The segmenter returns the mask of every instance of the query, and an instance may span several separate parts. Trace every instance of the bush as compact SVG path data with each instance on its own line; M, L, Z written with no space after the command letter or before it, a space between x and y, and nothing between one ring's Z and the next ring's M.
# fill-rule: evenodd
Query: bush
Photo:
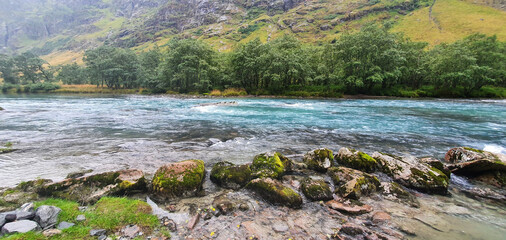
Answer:
M243 96L247 95L247 93L244 89L230 88L225 90L224 90L222 95L226 97L233 96Z
M209 94L209 96L222 96L222 92L220 90L214 89L216 90L212 90Z
M20 85L13 84L9 83L4 83L4 84L0 86L0 91L4 93L11 92L21 92L22 88Z
M45 83L41 83L29 84L24 86L24 92L34 93L43 92L50 92L55 90L60 89L61 86L57 84L53 83L49 83L43 82Z

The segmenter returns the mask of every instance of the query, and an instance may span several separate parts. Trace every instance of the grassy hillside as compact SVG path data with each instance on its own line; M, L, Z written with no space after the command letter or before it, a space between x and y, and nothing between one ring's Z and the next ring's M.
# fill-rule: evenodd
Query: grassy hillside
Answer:
M116 33L127 30L128 34L119 36L120 41L126 42L138 40L138 35L149 40L134 44L133 49L138 52L150 49L157 45L163 47L169 40L175 36L198 38L208 43L221 52L226 52L232 50L239 44L258 38L264 42L269 41L285 34L295 35L305 43L316 43L339 38L342 33L358 29L367 22L393 22L393 32L404 32L406 36L415 41L424 41L433 45L443 42L453 42L475 32L484 33L490 35L496 34L500 40L506 40L506 11L501 10L503 6L494 1L482 0L436 0L429 18L432 0L421 0L418 8L413 10L403 5L404 1L398 0L353 1L317 0L306 2L286 11L275 14L270 14L260 11L252 13L252 9L242 9L247 15L233 15L229 21L212 23L191 28L178 32L171 29L162 29L155 33L142 33L141 19L145 17L127 19L115 16L110 10L101 10L104 17L93 23L94 31L74 36L72 41L79 43L80 47L75 50L71 47L53 50L43 58L53 65L75 62L82 63L83 48L90 48L108 39ZM61 36L47 40L55 45L68 39ZM40 42L29 41L29 45L40 47L45 45ZM151 16L157 12L148 12L146 17Z
M489 35L497 35L499 40L506 41L506 12L498 9L487 6L475 4L466 1L456 0L437 0L432 9L431 19L429 13L430 7L426 7L416 10L410 14L399 19L393 30L399 32L403 32L414 41L424 41L433 45L445 42L452 42L476 32L483 33Z

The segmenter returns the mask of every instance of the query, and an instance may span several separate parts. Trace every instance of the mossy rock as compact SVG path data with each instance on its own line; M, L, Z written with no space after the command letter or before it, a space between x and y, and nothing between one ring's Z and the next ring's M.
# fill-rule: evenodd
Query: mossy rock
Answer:
M333 195L329 185L323 180L321 179L317 180L306 177L302 182L300 188L302 192L306 197L312 201L325 201L333 199Z
M133 194L147 191L147 184L143 171L132 169L124 170L112 172L108 172L74 179L67 179L61 182L53 183L42 186L36 191L42 196L59 198L79 202L83 204L89 204L97 201L104 196L120 196Z
M375 192L380 188L380 182L376 176L353 169L344 167L333 167L328 170L328 174L333 181L336 187L336 192L340 194L341 196L346 198L358 200L361 196L365 196Z
M185 197L194 196L201 190L205 175L205 168L203 160L187 160L180 162L167 164L159 168L155 174L152 181L152 190L156 199L168 199L178 197Z
M291 171L293 164L291 160L285 157L281 154L277 152L273 153L266 153L260 154L255 156L253 162L251 166L252 174L252 178L272 178L279 179L287 172Z
M210 180L215 183L222 187L232 189L239 189L243 187L250 181L252 172L249 166L245 164L243 165L235 165L229 162L219 162L214 165L211 172L210 176Z
M376 160L367 154L363 152L348 148L341 148L335 156L336 162L341 165L351 168L369 173L376 171L378 164Z
M303 161L307 166L310 169L321 172L326 172L328 168L332 167L334 164L334 158L333 153L331 150L324 148L320 148L322 149L317 149L309 152L304 155Z
M300 195L292 189L283 185L282 183L274 179L270 178L259 178L251 181L246 187L259 195L264 199L269 202L275 205L279 205L286 206L292 208L302 208L302 199Z
M446 194L449 183L449 177L437 168L429 165L414 157L410 156L400 157L389 154L379 153L377 152L372 155L378 162L379 169L391 177L397 182L406 187L427 193Z
M451 171L447 168L445 166L442 162L436 159L429 157L425 157L427 158L422 158L419 160L423 163L428 164L428 165L437 169L444 173L449 179L451 176Z

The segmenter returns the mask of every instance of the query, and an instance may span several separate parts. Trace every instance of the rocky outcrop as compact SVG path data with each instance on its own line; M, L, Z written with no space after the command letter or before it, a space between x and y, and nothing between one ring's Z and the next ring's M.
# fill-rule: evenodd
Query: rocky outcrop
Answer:
M292 161L281 154L277 152L272 153L266 153L260 154L255 156L253 162L251 166L252 174L252 178L273 178L278 179L282 177L285 173L291 171L293 165Z
M340 194L343 197L358 200L361 196L368 195L378 190L380 186L380 181L374 176L354 169L343 167L333 167L328 170L328 174L333 181L336 187L336 192Z
M53 197L76 201L82 203L93 203L99 200L102 196L117 195L127 195L139 192L145 192L147 188L147 184L143 172L139 170L131 169L113 172L109 172L73 179L67 179L61 182L47 184L40 187L37 191L41 196Z
M34 220L39 223L42 228L42 229L46 229L51 228L55 226L57 222L59 213L61 212L61 209L57 207L53 206L43 205L36 209L35 216Z
M307 177L302 181L300 189L302 193L309 199L313 201L325 201L330 200L333 198L332 193L330 187L324 180L320 179L316 180L309 177Z
M259 178L251 181L246 187L256 193L264 199L273 204L277 205L281 205L293 208L301 208L302 204L302 199L300 195L292 189L285 186L280 182L276 180L269 178Z
M465 176L499 187L506 186L506 155L488 152L466 147L460 147L456 148L453 148L448 151L445 156L445 160L449 163L446 168L454 174Z
M220 186L226 188L234 189L238 189L243 187L249 182L251 178L252 172L249 165L235 165L229 162L219 162L213 166L210 176L210 180Z
M306 164L308 168L316 171L323 172L328 171L326 170L334 165L334 158L333 153L331 150L324 148L321 149L317 149L313 151L311 151L305 154L303 160L305 164Z
M377 161L373 158L367 154L363 152L348 148L341 148L335 156L335 159L338 164L351 168L370 173L375 171L377 166Z
M157 199L168 199L176 197L183 197L194 196L201 190L205 174L205 168L203 160L187 160L182 162L166 164L158 169L153 177L152 184L152 192Z
M449 179L445 174L436 168L421 162L417 158L410 156L402 157L376 152L371 156L378 162L379 170L385 173L391 177L397 182L407 187L423 192L429 193L446 194L448 189Z

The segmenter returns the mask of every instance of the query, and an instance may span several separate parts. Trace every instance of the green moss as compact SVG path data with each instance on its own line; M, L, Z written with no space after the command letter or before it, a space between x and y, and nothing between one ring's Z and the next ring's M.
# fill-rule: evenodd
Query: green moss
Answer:
M282 177L285 172L285 167L280 157L283 156L279 153L270 154L265 152L264 154L260 154L255 157L251 166L252 174L254 178L261 178L265 177L274 178L278 179Z
M332 180L333 182L336 186L341 184L341 179L340 179L338 174L336 174L340 171L339 168L335 167L330 167L327 172L329 176Z
M462 147L466 150L471 151L479 153L483 153L485 151L481 150L480 150L468 147Z
M360 152L352 151L353 155L351 156L340 156L337 160L339 163L345 166L366 172L370 173L375 171L377 167L378 164L376 160L367 154L363 152Z
M205 168L203 160L187 160L180 163L191 161L195 163L195 167L190 167L181 173L176 173L172 170L159 169L155 174L152 181L153 189L157 192L164 194L168 197L171 197L184 195L188 195L188 192L192 192L196 191L201 188L202 183L204 179L205 173Z
M242 165L236 166L229 162L219 162L213 166L210 176L210 180L219 185L223 187L235 189L241 188L247 184L251 178L252 171L248 165Z
M269 178L262 178L260 179L256 179L247 184L247 188L251 189L257 193L263 198L272 203L278 205L283 205L294 208L300 208L302 204L302 199L300 195L292 189L284 186L277 181Z
M412 187L420 191L431 193L447 193L448 184L449 180L447 176L436 168L432 167L427 173L415 168L411 168L412 178L411 183Z
M323 180L314 180L310 178L306 178L302 181L301 188L301 189L304 195L309 199L315 201L328 200L332 199L332 193L328 184Z
M328 168L332 167L334 164L334 158L332 150L326 149L327 148L323 148L321 149L317 149L311 152L309 152L305 155L303 160L304 162L308 167L310 169L321 172L326 172Z

